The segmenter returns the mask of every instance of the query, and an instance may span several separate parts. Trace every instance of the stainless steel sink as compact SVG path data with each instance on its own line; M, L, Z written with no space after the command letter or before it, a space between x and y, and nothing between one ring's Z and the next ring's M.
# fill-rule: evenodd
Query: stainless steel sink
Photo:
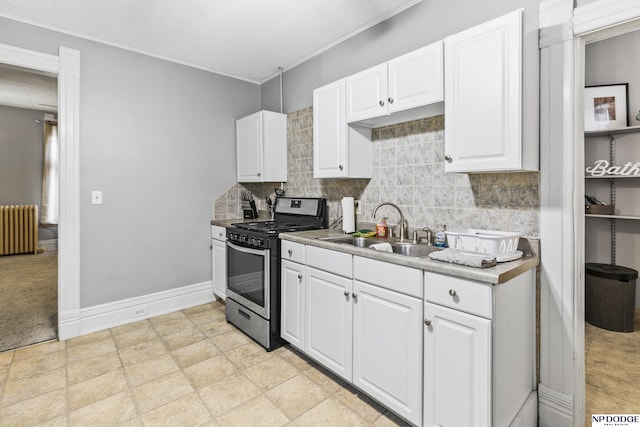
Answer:
M347 236L341 236L337 237L326 237L318 238L318 240L326 241L336 243L352 245L358 247L368 247L373 244L380 243L390 243L393 252L395 253L412 257L426 257L430 253L441 249L441 248L418 243L404 242L390 239L386 240L374 238L357 237Z

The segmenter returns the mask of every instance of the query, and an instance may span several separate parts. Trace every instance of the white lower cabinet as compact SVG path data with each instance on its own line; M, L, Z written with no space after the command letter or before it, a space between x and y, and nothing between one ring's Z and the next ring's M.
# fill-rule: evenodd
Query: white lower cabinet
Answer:
M422 363L422 300L355 280L354 284L353 299L353 384L395 412L418 426L421 420L421 409L422 383L421 379Z
M424 332L424 426L490 426L491 364L491 321L487 319L426 302L424 306L425 325Z
M306 266L306 307L305 352L324 366L346 380L351 381L352 377L352 312L351 295L353 282L351 278L347 278Z
M304 281L305 269L304 265L282 259L281 290L281 337L300 350L304 350L304 344L305 286Z
M226 250L226 235L224 227L216 226L212 226L212 243L211 247L212 251L212 270L213 292L216 297L225 300L226 298L226 273L227 269L226 262L227 257Z

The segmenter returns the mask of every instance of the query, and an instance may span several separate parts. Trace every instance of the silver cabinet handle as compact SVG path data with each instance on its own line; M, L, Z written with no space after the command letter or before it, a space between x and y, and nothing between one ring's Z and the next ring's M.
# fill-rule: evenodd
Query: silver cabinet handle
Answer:
M223 237L223 233L219 233L219 237L222 238Z
M257 174L258 177L262 175L261 174L259 171Z
M385 104L384 100L380 100L379 103L379 104L382 108Z
M341 172L344 168L343 165L340 164L338 167L340 171L341 169Z
M288 255L291 257L293 252L290 248L288 251Z
M298 279L301 280L302 280L303 276L303 275L299 273L298 275Z
M389 97L388 100L389 104L392 104L394 101L392 97Z
M458 294L457 293L454 289L450 289L449 292L448 292L450 296L454 297Z
M424 323L426 326L430 326L432 322L430 321L432 320L426 319L425 318Z
M213 244L210 244L210 249L213 249Z
M357 301L358 295L354 293L352 293L352 298L353 296L354 301Z
M349 291L345 290L344 291L343 293L345 297L349 297L349 293L350 295Z
M451 163L453 160L454 159L450 156L446 154L445 153L444 159L449 163Z

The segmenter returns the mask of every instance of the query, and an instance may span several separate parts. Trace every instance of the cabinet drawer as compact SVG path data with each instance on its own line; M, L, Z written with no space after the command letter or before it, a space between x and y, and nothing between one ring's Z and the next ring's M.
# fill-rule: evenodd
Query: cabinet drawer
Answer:
M430 302L448 307L465 312L491 319L493 303L492 286L491 284L434 273L428 271L424 273L425 293L425 299Z
M399 292L419 298L422 298L422 270L362 257L354 256L354 278L358 280L379 286L390 290Z
M302 264L305 264L305 245L298 243L285 240L281 240L281 258L284 260L288 260Z
M306 248L306 265L346 277L353 278L353 263L351 254L344 253L307 245Z
M225 241L226 239L226 230L224 227L212 225L211 228L211 236L213 239Z

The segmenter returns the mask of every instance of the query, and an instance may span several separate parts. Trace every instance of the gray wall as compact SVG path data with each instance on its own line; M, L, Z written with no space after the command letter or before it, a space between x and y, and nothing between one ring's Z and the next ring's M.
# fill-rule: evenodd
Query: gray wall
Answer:
M0 106L0 205L27 205L36 204L40 209L42 196L43 129L43 124L35 122L44 120L44 112L26 109L4 106ZM39 229L39 240L57 239L57 227L41 227Z
M526 49L538 49L538 14L539 0L498 0L475 2L464 0L430 1L425 0L420 3L389 19L345 41L325 52L285 72L283 76L283 88L284 112L289 113L312 105L312 93L313 89L444 38L449 35L520 8L525 8L525 27ZM279 77L262 84L262 108L280 112Z
M81 52L80 147L81 246L80 251L81 288L81 307L87 307L211 280L209 244L213 201L235 183L235 119L259 110L260 88L256 85L198 70L6 19L0 17L0 40L6 44L57 55L59 44ZM91 190L102 190L104 204L90 205Z

